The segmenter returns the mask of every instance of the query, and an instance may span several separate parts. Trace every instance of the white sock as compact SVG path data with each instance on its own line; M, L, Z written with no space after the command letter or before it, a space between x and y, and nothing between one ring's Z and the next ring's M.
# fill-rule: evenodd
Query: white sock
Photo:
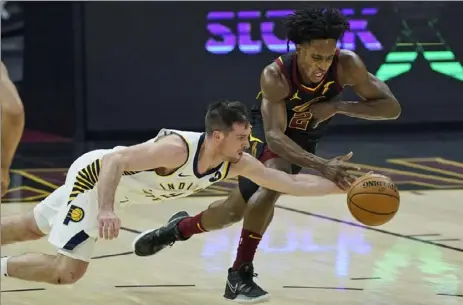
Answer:
M2 276L8 277L7 266L7 260L10 258L8 257L2 257L1 259L1 263L0 267L1 275Z

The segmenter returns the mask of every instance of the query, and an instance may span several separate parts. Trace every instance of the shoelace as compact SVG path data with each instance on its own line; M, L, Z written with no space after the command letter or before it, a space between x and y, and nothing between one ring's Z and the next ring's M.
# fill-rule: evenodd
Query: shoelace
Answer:
M168 234L169 233L167 228L165 227L163 227L157 235L153 235L153 241L155 238L158 239L162 244L166 244L171 247L172 247L176 241L177 240L175 236L174 237L173 241L172 239L172 235Z
M243 286L243 291L245 288L248 292L251 289L258 287L257 283L254 282L254 278L258 278L258 274L253 272L253 270L251 267L250 270L246 272L245 271L243 275L242 281L245 286L244 288Z

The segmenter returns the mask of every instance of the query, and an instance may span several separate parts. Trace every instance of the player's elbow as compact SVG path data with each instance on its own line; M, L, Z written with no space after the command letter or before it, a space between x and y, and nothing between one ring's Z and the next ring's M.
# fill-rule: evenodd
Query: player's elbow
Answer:
M401 114L401 106L400 104L395 97L390 97L388 100L387 111L387 115L388 119L394 120L398 118Z
M3 101L2 104L2 120L3 120L9 124L16 126L24 126L25 117L24 110L22 103L18 102L8 101Z
M125 157L124 159L124 154L120 151L115 151L108 154L104 155L101 161L102 167L102 168L109 167L115 168L121 171L125 170L127 166L127 162Z

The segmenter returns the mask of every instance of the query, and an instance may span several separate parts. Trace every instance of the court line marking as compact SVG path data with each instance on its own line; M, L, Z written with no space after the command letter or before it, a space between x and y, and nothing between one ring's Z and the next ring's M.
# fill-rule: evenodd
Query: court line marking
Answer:
M0 291L1 293L14 292L24 292L39 291L43 291L47 289L43 288L31 288L29 289L18 289L4 290Z
M440 293L436 295L444 296L448 296L459 297L463 297L463 294L450 294Z
M404 236L415 237L425 237L432 236L430 237L435 236L441 236L441 234L435 233L431 233L427 234L416 234L406 235Z
M118 288L170 288L189 287L196 287L196 285L190 284L174 284L170 285L166 284L161 284L157 285L117 285L113 287Z
M364 229L384 234L406 239L415 241L447 249L452 250L459 252L463 252L463 249L461 248L450 246L443 244L436 243L432 241L420 239L415 237L393 232L380 229L373 227L366 226L356 223L335 218L319 214L312 213L292 208L277 205L274 207L284 210L305 215L315 217L321 219L339 223Z
M306 286L282 286L282 288L297 289L314 289L333 290L343 290L360 291L364 291L364 289L362 288L358 288L340 287L324 287Z
M449 238L445 239L446 238L442 239L438 239L430 240L428 241L434 241L432 242L439 241L460 241L460 239L458 238Z
M113 254L109 254L96 256L91 258L92 260L95 259L99 259L112 257L121 256L125 256L129 255L134 254L133 251L129 251L131 252L125 252Z

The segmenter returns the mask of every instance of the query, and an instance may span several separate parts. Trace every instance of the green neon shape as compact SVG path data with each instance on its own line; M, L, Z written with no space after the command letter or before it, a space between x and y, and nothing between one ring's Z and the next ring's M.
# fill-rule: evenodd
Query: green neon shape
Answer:
M381 80L384 81L391 79L407 72L411 69L412 65L409 63L385 63L381 65L376 74L376 77Z
M444 74L459 80L463 82L463 69L462 65L458 62L434 62L430 63L432 70L433 70L439 73Z
M386 62L413 62L417 57L417 52L391 52L387 54L386 58Z
M410 63L416 60L419 52L394 52L394 51L387 54L385 62L380 67L376 73L376 75L381 81L386 81L408 72L412 66ZM449 50L445 51L424 51L423 54L424 58L429 62L432 70L441 74L443 74L461 81L463 81L463 66L457 61L455 61L455 56L453 52ZM447 62L435 62L438 61L443 61L447 59Z
M424 54L425 59L429 61L448 60L455 60L455 56L452 51L424 51L423 56Z

